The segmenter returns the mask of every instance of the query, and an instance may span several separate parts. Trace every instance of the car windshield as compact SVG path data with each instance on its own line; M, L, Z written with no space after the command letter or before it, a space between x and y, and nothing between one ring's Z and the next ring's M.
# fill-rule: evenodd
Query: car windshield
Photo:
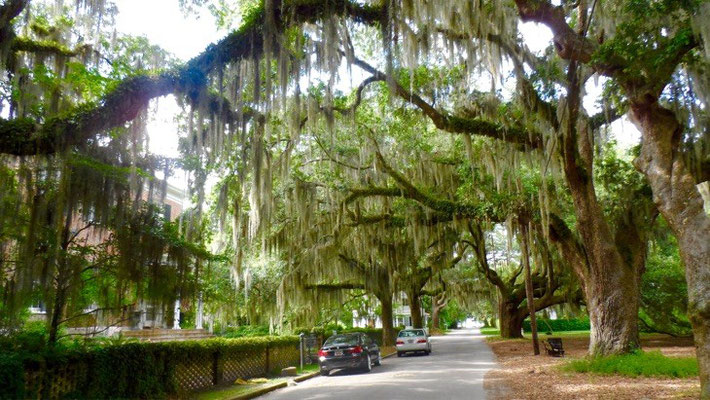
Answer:
M425 336L425 334L423 330L404 330L400 332L398 336L401 337L410 337Z
M354 334L342 334L340 335L334 335L327 339L323 346L344 345L359 345L358 336L360 335Z

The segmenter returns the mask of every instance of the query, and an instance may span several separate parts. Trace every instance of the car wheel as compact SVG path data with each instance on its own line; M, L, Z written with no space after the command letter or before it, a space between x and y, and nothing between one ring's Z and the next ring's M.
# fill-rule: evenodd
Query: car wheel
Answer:
M381 354L378 352L377 358L374 364L376 366L380 366L381 364Z
M321 375L324 376L330 376L330 370L324 369L323 368L320 372Z
M431 351L432 350L427 350L426 352L425 350L425 355L430 355Z
M372 368L372 362L369 354L367 354L367 358L366 363L363 369L365 373L366 372L370 372Z
M399 351L397 353L397 357L402 357L403 355L403 353Z

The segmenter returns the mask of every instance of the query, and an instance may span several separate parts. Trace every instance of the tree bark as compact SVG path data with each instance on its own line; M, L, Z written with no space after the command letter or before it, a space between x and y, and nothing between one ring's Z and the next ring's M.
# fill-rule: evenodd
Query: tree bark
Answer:
M655 98L645 96L631 102L631 118L642 134L642 146L640 155L635 161L635 165L646 177L652 189L654 202L674 233L678 240L679 250L685 266L688 291L688 315L693 328L695 342L700 371L701 391L701 398L710 399L710 219L703 207L703 200L695 181L678 150L682 134L682 127L673 113L659 105Z
M591 327L590 342L590 353L601 355L629 352L639 347L638 326L637 322L639 289L638 279L640 274L636 267L625 262L611 229L596 195L593 177L593 166L594 150L587 126L579 123L579 119L581 84L577 62L571 61L568 71L568 80L567 115L566 123L562 128L562 153L565 176L572 198L577 219L576 225L583 242L588 264L588 271L579 278L584 280Z
M393 346L395 343L395 336L393 324L393 312L392 297L391 293L383 294L378 297L381 304L381 313L382 325L383 329L382 334L383 346Z
M522 325L525 313L521 319L520 314L518 311L518 304L508 301L501 296L502 301L499 301L499 324L500 336L504 338L522 338Z
M51 347L57 342L58 338L59 325L60 325L63 314L65 303L66 305L66 290L62 287L58 287L56 292L50 320L48 342Z
M640 285L640 271L630 267L622 266L619 268L606 271L609 275L601 274L591 274L588 282L587 301L591 328L590 337L590 354L602 355L628 352L639 347L638 312Z
M445 292L440 294L432 297L432 329L441 330L440 323L440 313L442 309L446 306L447 302Z
M440 312L441 308L439 308L436 304L432 304L432 325L431 323L432 329L440 330Z
M419 294L415 293L409 293L408 296L410 308L411 316L411 320L413 328L423 328L423 319L421 309L421 303Z

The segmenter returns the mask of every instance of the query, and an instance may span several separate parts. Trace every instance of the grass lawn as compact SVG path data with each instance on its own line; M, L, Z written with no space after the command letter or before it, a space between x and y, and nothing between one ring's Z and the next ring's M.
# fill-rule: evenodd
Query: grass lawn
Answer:
M500 332L498 328L492 327L482 327L484 328L480 328L480 332L482 335L491 336L496 336L500 335Z
M581 373L593 373L605 375L619 374L624 376L635 377L641 376L648 377L660 377L683 378L698 376L698 363L696 357L667 357L657 350L648 352L639 351L631 354L602 357L590 357L571 361L563 366L563 370Z
M287 381L294 377L275 377L271 378L268 378L266 382L260 383L254 383L242 385L235 384L222 387L214 388L208 391L194 393L191 398L198 400L226 400L231 399L237 396L245 395L252 392L265 387L275 385ZM299 366L297 369L299 375L308 374L319 370L319 366L316 364L312 364L308 365L304 365L302 370Z
M579 331L567 331L553 332L551 336L543 332L542 333L538 332L538 340L544 340L549 337L560 337L564 339L583 339L589 337L590 331L588 330L583 330ZM521 338L513 339L504 338L500 337L500 331L496 328L481 328L481 333L486 336L486 341L503 341L507 340L516 341L528 341L532 338L530 332L525 332L522 339Z
M234 385L216 389L204 392L196 393L193 398L200 400L224 400L233 398L237 396L244 395L253 391L269 385L276 384L287 380L287 378L277 378L275 379L269 379L268 383L240 385Z
M317 364L305 364L303 368L297 367L298 374L300 375L302 374L314 372L319 370L319 365Z

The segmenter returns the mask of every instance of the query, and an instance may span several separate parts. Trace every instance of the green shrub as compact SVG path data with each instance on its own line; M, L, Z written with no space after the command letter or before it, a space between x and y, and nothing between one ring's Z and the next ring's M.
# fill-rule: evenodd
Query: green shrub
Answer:
M4 382L0 386L0 399L25 398L24 385L24 371L21 357L16 353L6 353L0 352L0 382Z
M590 323L588 318L584 318L582 319L558 319L554 320L544 319L537 319L538 332L545 332L550 331L554 332L569 331L575 331L590 330ZM524 332L531 332L530 320L525 320L523 323L523 328Z
M567 370L582 373L594 373L606 375L618 374L633 377L644 376L648 377L657 376L680 378L698 376L698 363L695 357L666 357L659 351L648 352L638 351L631 354L607 356L603 357L593 357L569 362L563 368Z

